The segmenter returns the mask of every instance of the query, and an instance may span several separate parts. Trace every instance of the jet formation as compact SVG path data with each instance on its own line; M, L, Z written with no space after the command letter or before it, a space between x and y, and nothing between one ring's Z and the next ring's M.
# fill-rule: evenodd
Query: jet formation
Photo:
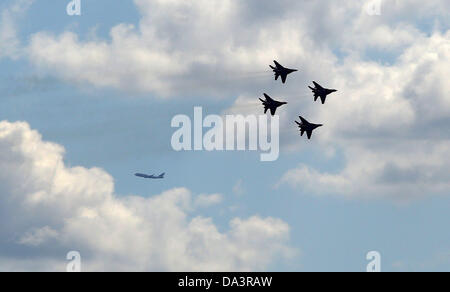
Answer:
M301 122L295 121L299 128L302 137L306 132L308 140L310 140L312 136L314 130L318 128L323 126L323 124L317 124L311 123L301 116L299 116ZM274 116L278 108L288 103L275 100L268 95L269 94L264 93L265 100L259 99L262 103L264 107L264 115L270 110L271 115ZM313 81L314 87L308 86L312 91L314 95L314 101L316 101L320 96L322 104L325 104L327 96L338 91L334 89L328 89L321 86L317 82ZM277 81L279 77L281 77L282 83L285 84L289 74L299 71L296 69L292 69L286 68L278 63L277 61L273 61L276 67L270 66L275 74L275 80ZM135 176L146 179L164 179L165 172L158 176L154 175L149 175L140 173L136 173Z
M318 84L317 82L313 81L314 87L308 86L312 91L314 95L314 102L320 97L322 104L325 104L327 97L338 90L325 88ZM298 126L300 130L301 136L302 136L306 133L309 141L312 136L314 130L318 128L323 126L323 124L314 124L309 122L301 116L299 116L301 122L295 121ZM288 103L286 102L277 101L271 98L268 94L264 93L265 100L260 99L264 107L264 113L266 114L269 109L273 117L276 113L277 109L282 106ZM269 65L275 74L275 81L281 76L282 83L285 84L289 74L299 71L296 69L290 69L283 66L275 60L274 63L276 67Z

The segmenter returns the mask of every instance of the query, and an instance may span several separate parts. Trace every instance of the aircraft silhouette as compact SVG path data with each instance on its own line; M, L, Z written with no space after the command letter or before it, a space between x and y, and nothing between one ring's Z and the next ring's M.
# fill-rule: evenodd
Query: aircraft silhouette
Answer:
M281 77L283 85L286 81L288 75L299 70L294 69L290 69L286 68L281 65L276 61L274 61L276 67L270 66L270 68L272 68L275 74L275 80L279 80L278 79L281 75Z
M311 138L313 131L319 127L324 126L321 124L313 124L308 122L307 120L300 116L301 117L299 117L301 121L300 123L296 121L295 122L299 127L301 132L301 136L303 136L306 131L309 140Z
M134 175L141 178L150 179L164 179L165 173L162 173L162 174L158 176L152 175L143 174L139 173L137 173Z
M271 114L273 117L276 113L277 108L283 105L287 104L287 102L280 102L273 99L265 93L264 94L266 100L264 100L260 98L260 101L263 103L265 111L264 110L265 115L270 108Z
M314 94L314 101L317 101L318 97L320 97L323 105L324 104L328 95L332 93L337 92L337 90L333 89L328 89L323 87L314 81L313 81L315 88L308 86L313 92Z

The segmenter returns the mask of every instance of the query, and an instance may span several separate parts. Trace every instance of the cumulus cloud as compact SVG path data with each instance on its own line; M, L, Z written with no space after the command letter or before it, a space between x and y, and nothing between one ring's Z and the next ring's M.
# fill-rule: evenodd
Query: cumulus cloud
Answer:
M297 168L289 171L282 177L282 182L301 188L312 194L323 194L340 195L350 198L388 198L401 202L416 198L421 198L432 195L447 195L450 188L450 178L448 164L450 142L435 144L428 142L416 144L412 147L406 143L385 151L366 149L357 147L346 151L347 164L344 169L336 173L322 172L302 164Z
M20 122L14 123L3 121L0 126L0 221L9 223L0 226L0 262L8 264L0 266L1 270L65 270L65 255L68 251L77 250L82 254L82 268L86 271L220 271L265 270L276 257L289 258L295 253L288 245L290 227L280 219L255 217L244 219L236 218L231 220L228 232L220 232L212 219L194 215L195 208L218 203L223 199L220 195L193 196L186 188L177 188L149 198L134 196L119 197L114 192L114 183L111 176L100 168L66 167L63 161L64 149L60 145L43 141L39 133L31 129L27 123Z
M118 24L110 30L110 40L91 40L81 41L76 33L66 32L56 36L45 32L39 32L33 35L28 50L31 62L56 74L69 81L153 93L158 96L176 96L196 93L222 96L244 91L254 92L254 88L263 88L268 79L260 74L269 74L267 64L275 58L301 64L314 60L313 66L303 66L308 70L321 65L323 59L333 62L332 51L340 51L358 55L374 48L396 52L425 34L410 24L415 15L427 19L433 17L443 23L447 20L444 13L448 7L447 1L437 0L418 5L409 15L405 15L402 5L398 4L383 7L383 15L377 18L368 16L364 9L364 1L297 1L287 0L274 2L265 0L254 1L208 0L184 1L134 0L142 16L138 27L126 24Z

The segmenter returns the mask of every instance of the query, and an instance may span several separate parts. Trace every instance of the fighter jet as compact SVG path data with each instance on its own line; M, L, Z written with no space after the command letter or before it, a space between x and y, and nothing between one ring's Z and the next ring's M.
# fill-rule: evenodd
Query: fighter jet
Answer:
M265 93L264 94L264 98L265 96L266 100L264 100L260 98L260 101L263 103L265 111L264 110L265 115L270 108L270 110L273 117L276 113L277 108L283 105L287 104L287 102L281 102L274 100L269 96Z
M294 69L290 69L286 68L281 65L276 61L274 61L276 67L270 66L270 68L272 68L275 74L275 80L279 80L277 79L281 76L283 85L285 83L288 75L299 70Z
M324 104L328 95L332 93L337 92L337 90L324 88L320 85L314 81L313 81L315 88L308 86L313 92L314 94L314 101L317 101L318 97L320 97L323 105Z
M162 174L158 176L152 175L143 174L139 173L137 173L134 175L141 178L150 179L164 179L165 173L162 173Z
M299 127L301 132L301 136L303 136L306 131L309 140L310 138L311 140L312 132L317 128L323 126L322 124L314 124L310 123L300 116L299 119L300 117L301 122L299 122L295 121L295 122Z

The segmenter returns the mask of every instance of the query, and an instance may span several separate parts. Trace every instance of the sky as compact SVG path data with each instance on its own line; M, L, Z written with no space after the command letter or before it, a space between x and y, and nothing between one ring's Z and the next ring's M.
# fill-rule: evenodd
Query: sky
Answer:
M450 271L450 235L448 231L450 199L450 2L443 0L338 1L324 0L193 0L81 1L81 16L69 16L66 11L68 1L4 0L0 5L0 217L0 271L66 271L68 251L79 251L83 271L366 271L368 252L378 251L383 271ZM173 117L180 114L192 117L196 106L202 107L204 115L261 114L263 109L258 100L264 92L289 104L280 109L280 159L261 163L259 151L173 151L171 144ZM300 115L323 125L309 141L300 135L293 121ZM329 97L326 104L315 103L308 87L313 81L340 90ZM269 66L274 60L299 70L284 84L275 81ZM135 172L154 174L166 173L165 180L152 181L135 178Z

